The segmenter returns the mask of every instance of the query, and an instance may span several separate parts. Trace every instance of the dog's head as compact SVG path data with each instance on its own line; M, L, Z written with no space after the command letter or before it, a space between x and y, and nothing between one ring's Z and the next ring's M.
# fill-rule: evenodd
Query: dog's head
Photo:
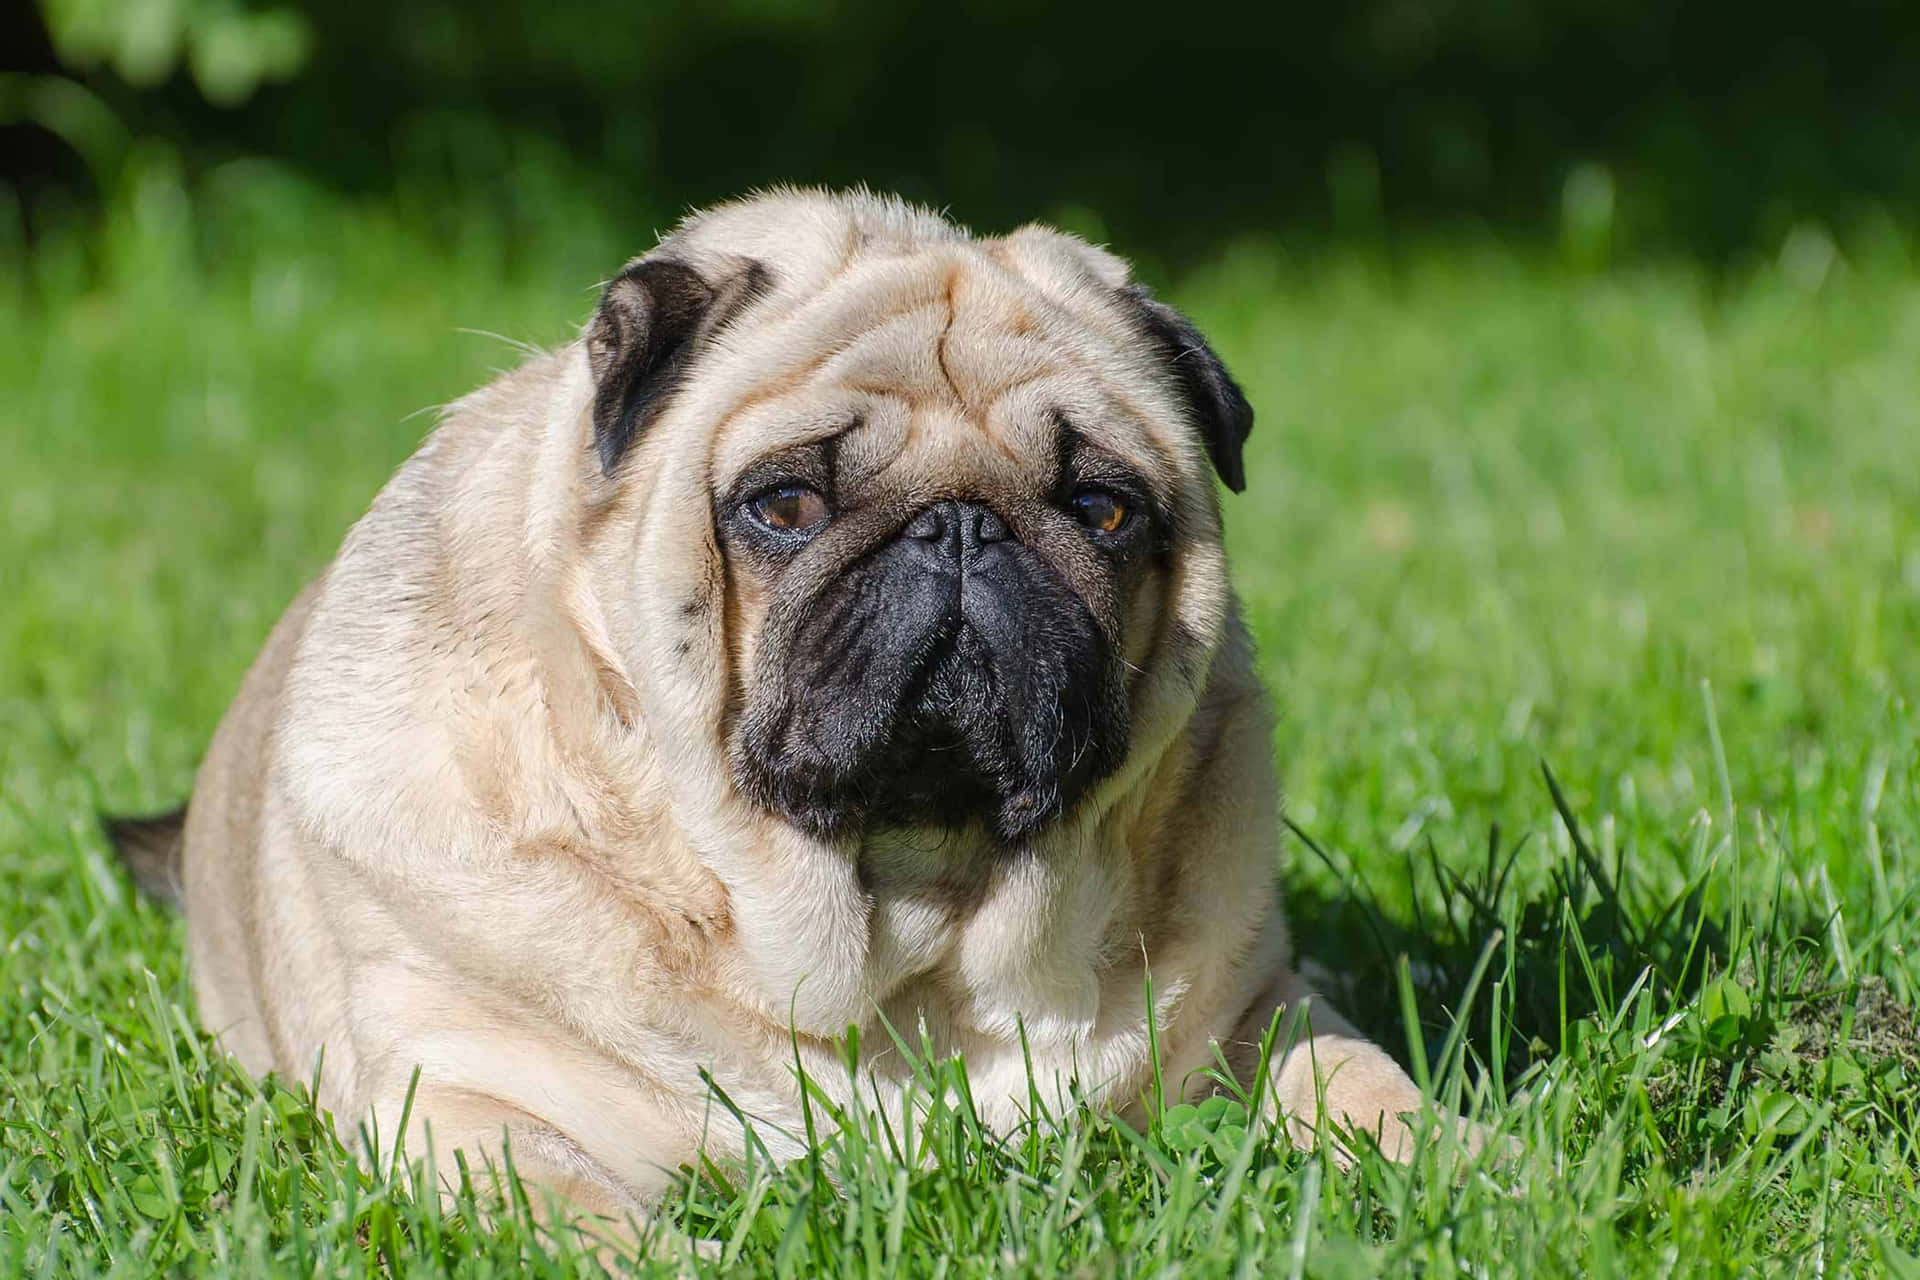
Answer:
M1212 467L1237 490L1252 411L1210 347L1184 319L1131 283L1121 261L1062 233L1031 227L1000 239L978 240L934 215L873 198L781 193L700 215L609 283L586 337L597 483L607 506L645 498L631 573L641 615L626 641L657 691L712 686L694 720L712 722L738 790L808 833L833 837L880 823L980 826L1013 843L1072 809L1127 759L1152 690L1170 684L1191 704L1226 612Z

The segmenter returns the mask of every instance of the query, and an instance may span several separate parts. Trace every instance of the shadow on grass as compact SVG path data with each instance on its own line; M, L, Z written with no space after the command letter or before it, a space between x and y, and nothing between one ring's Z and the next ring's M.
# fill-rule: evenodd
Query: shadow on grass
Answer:
M1860 978L1834 962L1834 918L1817 914L1803 896L1783 894L1778 873L1764 914L1753 909L1725 859L1690 854L1675 841L1657 864L1618 846L1610 863L1596 853L1551 768L1542 764L1545 791L1568 836L1566 853L1538 888L1522 890L1513 871L1531 836L1509 841L1496 824L1487 835L1484 860L1465 871L1442 860L1432 841L1404 857L1414 905L1409 915L1392 915L1341 855L1289 820L1298 858L1318 858L1351 890L1334 896L1306 885L1290 886L1285 900L1297 952L1310 967L1327 969L1327 991L1353 1022L1404 1061L1412 1054L1401 1002L1391 994L1410 983L1425 1055L1432 1058L1455 1028L1456 1006L1488 948L1493 948L1491 994L1469 1011L1461 1031L1475 1078L1490 1073L1509 1089L1647 994L1665 1032L1679 1027L1709 1057L1727 1061L1777 1045L1783 1029L1814 1052L1838 1035L1880 1057L1920 1062L1920 1023L1879 978Z

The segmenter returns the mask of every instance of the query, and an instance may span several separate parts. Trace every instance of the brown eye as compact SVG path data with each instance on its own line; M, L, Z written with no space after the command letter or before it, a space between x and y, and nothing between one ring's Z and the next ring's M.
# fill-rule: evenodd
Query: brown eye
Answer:
M1117 532L1127 524L1131 514L1125 500L1118 495L1104 489L1088 488L1080 491L1073 496L1071 503L1076 518L1089 529L1108 534Z
M752 500L750 506L756 517L770 528L785 531L805 531L824 523L829 514L825 498L813 489L798 485L788 485L769 490Z

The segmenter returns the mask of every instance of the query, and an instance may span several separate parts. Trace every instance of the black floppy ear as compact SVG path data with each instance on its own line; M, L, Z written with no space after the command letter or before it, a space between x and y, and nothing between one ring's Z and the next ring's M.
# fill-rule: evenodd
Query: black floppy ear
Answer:
M631 264L607 285L586 334L586 349L595 387L592 411L596 449L604 472L611 472L635 439L663 410L686 373L692 358L707 338L763 290L769 279L760 264L751 262L715 285L683 262L656 257Z
M1144 287L1135 285L1120 290L1137 311L1147 335L1160 352L1177 381L1215 467L1230 490L1237 493L1245 489L1243 446L1253 426L1254 412L1239 387L1203 336L1179 311L1153 298Z

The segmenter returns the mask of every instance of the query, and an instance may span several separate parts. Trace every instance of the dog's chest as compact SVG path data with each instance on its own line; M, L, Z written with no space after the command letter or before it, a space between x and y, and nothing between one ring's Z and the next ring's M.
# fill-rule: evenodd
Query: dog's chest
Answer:
M1118 906L1117 890L1105 868L1079 848L1017 854L957 841L949 834L908 833L864 849L859 869L871 903L862 985L873 1004L888 1016L926 1024L938 1037L963 1040L982 1035L1016 1042L1024 1030L1029 1039L1049 1041L1076 1038L1090 1031L1099 1013L1100 981Z

